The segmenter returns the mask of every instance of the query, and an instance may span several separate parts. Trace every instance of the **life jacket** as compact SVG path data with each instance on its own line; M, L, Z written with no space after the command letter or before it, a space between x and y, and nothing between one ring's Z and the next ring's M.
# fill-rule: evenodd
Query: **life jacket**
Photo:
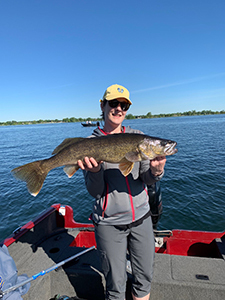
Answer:
M1 292L7 290L8 288L28 279L28 276L24 274L19 276L17 275L18 271L17 270L16 265L13 259L10 255L8 249L4 244L0 248L0 288ZM5 300L22 300L21 294L22 295L26 294L29 289L30 285L30 283L27 284L17 289L16 290L4 295L2 299Z

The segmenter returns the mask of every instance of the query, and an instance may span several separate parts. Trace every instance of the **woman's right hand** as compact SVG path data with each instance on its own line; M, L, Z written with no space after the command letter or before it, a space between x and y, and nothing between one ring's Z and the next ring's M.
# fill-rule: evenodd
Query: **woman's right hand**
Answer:
M77 163L79 167L83 170L89 171L95 173L99 172L101 168L101 163L103 162L98 162L92 157L88 158L90 157L85 157L83 161L79 159Z

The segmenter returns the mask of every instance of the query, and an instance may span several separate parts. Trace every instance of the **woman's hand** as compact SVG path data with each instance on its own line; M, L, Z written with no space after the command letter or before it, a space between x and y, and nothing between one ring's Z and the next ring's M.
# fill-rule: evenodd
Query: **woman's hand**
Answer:
M83 161L80 160L79 159L77 163L79 167L83 170L84 170L96 173L100 171L101 167L101 163L103 162L97 162L93 157L87 158L89 157L85 157Z
M164 156L159 156L161 157L156 157L156 158L150 161L150 169L153 176L158 176L162 174L164 170L164 168L166 161L166 157Z

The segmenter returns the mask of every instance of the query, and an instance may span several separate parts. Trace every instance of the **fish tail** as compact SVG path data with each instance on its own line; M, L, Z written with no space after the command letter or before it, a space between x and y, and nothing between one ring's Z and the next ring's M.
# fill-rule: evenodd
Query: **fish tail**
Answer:
M45 179L49 171L43 164L43 160L39 160L31 163L26 164L16 168L11 171L14 177L19 180L26 182L28 191L29 191L31 195L36 196L40 191L43 185Z

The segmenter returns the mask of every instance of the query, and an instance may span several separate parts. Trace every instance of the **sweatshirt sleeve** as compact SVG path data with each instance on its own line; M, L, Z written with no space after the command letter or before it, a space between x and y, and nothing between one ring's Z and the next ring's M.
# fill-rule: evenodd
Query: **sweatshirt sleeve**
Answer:
M147 160L140 162L140 177L145 184L147 185L151 185L158 181L163 177L164 173L164 170L163 173L161 175L157 176L153 176L150 169L149 164L150 162Z
M104 171L102 166L100 170L100 171L96 173L83 171L87 190L91 196L95 198L99 198L103 195L105 188L104 175Z

